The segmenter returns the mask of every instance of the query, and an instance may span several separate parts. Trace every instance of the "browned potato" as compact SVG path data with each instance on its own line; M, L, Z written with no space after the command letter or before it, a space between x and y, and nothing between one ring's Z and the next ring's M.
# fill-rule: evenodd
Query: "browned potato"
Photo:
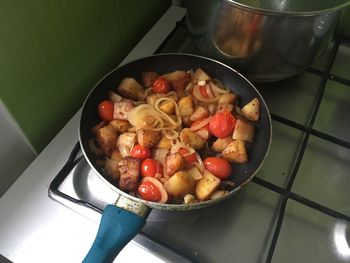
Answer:
M137 129L137 140L138 142L142 147L147 148L149 149L153 147L157 144L161 137L161 135L160 131L147 130L143 129L139 129L138 131Z
M178 171L182 170L185 166L185 160L181 154L177 153L173 153L166 156L164 164L164 175L167 176L171 176L177 172Z
M119 167L120 167L119 163L122 159L123 158L118 150L114 150L112 154L110 159L107 158L106 160L104 169L106 173L110 178L115 179L119 179L120 175Z
M193 114L194 108L193 110L193 105L192 96L188 96L181 98L178 103L179 109L179 113L181 117L187 117Z
M207 81L211 79L208 74L204 72L201 68L198 68L194 73L191 80L192 83L197 83L201 81Z
M117 119L116 120L112 120L109 124L109 125L113 126L117 133L118 132L119 134L127 132L128 130L131 126L131 125L127 120L123 120Z
M170 83L172 87L180 98L186 96L185 91L186 86L187 86L190 81L190 76L187 72L179 70L178 70L176 71L175 71L165 75L164 76Z
M164 164L167 156L169 153L169 149L161 148L153 148L152 151L152 158L153 158L162 164Z
M127 100L123 101L115 103L114 104L113 118L116 119L124 120L128 120L128 115L130 111L134 108L134 105L132 101L130 100Z
M175 105L172 101L166 100L164 101L162 101L159 105L159 109L166 113L167 114L174 114L175 110Z
M194 194L195 192L195 187L196 181L185 171L178 171L173 175L164 183L164 187L167 192L173 197L182 198L187 195L190 194Z
M117 90L121 96L132 99L138 101L139 101L145 100L145 91L143 87L133 78L124 78L121 82L117 89Z
M234 105L234 104L238 97L236 94L230 93L226 93L222 95L221 95L218 102L219 104L221 103L225 103Z
M120 166L119 170L120 172L120 177L118 186L121 190L126 191L136 191L138 186L138 184L140 177L140 170L141 160L139 159L128 156L124 158L119 162Z
M234 141L230 143L227 147L222 153L222 157L225 159L230 162L239 163L246 163L248 160L247 154L244 141L238 140L234 140Z
M203 176L198 182L196 186L196 195L199 200L202 201L209 199L212 193L214 193L219 186L221 181L220 180L220 179L215 176L208 171L206 169L203 174Z
M194 149L196 150L200 150L204 148L205 146L205 142L200 136L195 133L190 129L188 128L184 128L186 129L183 129L180 135L180 141L188 145Z
M242 114L248 119L252 121L256 121L259 119L260 111L260 104L258 98L255 98L252 100L244 106L241 110Z
M187 173L196 181L202 178L203 177L199 169L195 166L187 170Z
M240 119L237 119L236 125L232 136L232 139L236 140L240 140L251 143L252 142L253 142L254 137L255 127L253 124L248 121Z
M193 113L190 117L190 120L193 122L197 120L203 119L204 118L209 117L210 113L209 115L209 110L206 108L202 106L198 106L194 108L194 112Z
M157 148L170 149L171 149L172 146L171 141L168 137L164 136L162 136L160 140L158 142L156 146Z
M233 140L231 136L229 136L225 138L219 138L213 143L211 148L212 148L213 151L220 152L220 154L223 150L227 148L227 147Z
M116 146L116 142L118 137L116 132L114 128L110 125L108 125L101 128L97 131L96 137L98 144L100 148L104 153L108 158L112 153Z
M224 111L226 110L231 113L233 112L234 106L232 104L224 103L219 103L217 106L217 112Z

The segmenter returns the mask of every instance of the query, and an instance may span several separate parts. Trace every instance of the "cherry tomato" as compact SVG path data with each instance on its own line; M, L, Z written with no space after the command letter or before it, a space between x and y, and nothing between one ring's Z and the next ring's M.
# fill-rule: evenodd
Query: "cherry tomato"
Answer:
M162 164L157 161L157 160L148 158L144 160L141 165L141 175L144 177L155 177L156 174L163 174L163 168Z
M189 163L198 162L197 158L195 154L195 153L188 155L186 155L190 152L188 150L184 148L180 148L179 151L179 153L183 156L186 161L187 162Z
M204 159L204 162L203 162L206 169L207 170L217 177L221 179L225 179L229 177L231 175L232 171L232 169L230 163L224 159L217 157L208 157Z
M113 102L108 100L105 100L101 102L98 107L98 111L100 118L104 120L109 121L113 120L114 104Z
M210 119L209 125L209 129L211 133L217 137L222 138L224 138L232 134L233 131L236 123L236 119L229 111L225 110L224 111L218 112Z
M149 201L156 202L160 201L162 196L161 195L160 191L157 187L156 185L149 181L145 181L139 185L138 190L139 195L145 200Z
M143 159L150 158L151 154L151 151L147 148L142 147L142 146L138 144L133 147L133 148L130 152L131 156L136 158Z
M202 97L208 99L209 97L208 92L207 94L207 90L205 86L199 86L199 91Z
M154 82L152 88L154 92L159 93L166 93L170 91L170 85L168 81L164 78L162 77L158 77Z

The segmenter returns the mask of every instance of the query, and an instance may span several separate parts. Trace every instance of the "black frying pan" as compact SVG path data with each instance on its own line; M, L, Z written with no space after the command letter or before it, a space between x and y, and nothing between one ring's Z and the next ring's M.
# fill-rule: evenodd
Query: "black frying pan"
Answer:
M271 121L268 109L261 95L248 80L236 71L222 63L211 59L199 56L186 54L161 54L140 59L127 64L112 71L96 84L84 102L79 128L80 142L84 154L89 164L104 181L112 188L119 192L120 196L115 205L108 205L104 211L97 236L84 262L112 262L120 251L141 229L144 225L150 208L166 210L190 210L208 206L226 199L250 181L262 164L267 154L271 140ZM89 148L88 141L92 137L91 129L100 122L97 109L100 102L108 98L108 91L115 91L121 80L126 77L133 77L141 83L141 73L145 71L156 71L159 75L177 70L194 70L200 67L212 77L220 80L235 93L240 95L240 106L244 105L254 98L258 98L260 102L260 119L255 123L256 129L254 141L247 149L249 162L242 164L234 164L233 168L234 174L228 179L235 183L235 188L228 194L220 198L188 205L181 204L163 204L146 201L130 195L118 189L105 178L103 170L95 164L95 156Z

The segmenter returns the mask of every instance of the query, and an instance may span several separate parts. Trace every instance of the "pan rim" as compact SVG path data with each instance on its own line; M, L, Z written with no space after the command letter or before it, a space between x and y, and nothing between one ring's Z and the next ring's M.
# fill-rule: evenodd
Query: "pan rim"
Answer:
M218 61L214 59L199 55L184 53L162 53L143 57L130 61L111 70L100 79L92 88L86 97L82 105L82 109L78 129L79 141L84 157L97 176L109 186L112 190L125 197L135 202L144 204L148 207L162 210L181 211L197 209L210 206L217 203L225 200L244 187L252 180L263 164L267 156L270 149L272 138L272 124L270 112L263 97L253 84L244 76L239 72L231 67L222 62ZM87 102L94 91L100 84L103 81L111 74L120 68L125 67L129 64L154 57L159 57L162 56L179 56L194 57L210 61L225 67L236 74L251 86L259 97L261 103L267 111L267 118L269 125L269 129L267 147L266 151L259 164L249 178L240 185L235 188L227 194L222 197L212 200L207 200L192 204L162 204L160 203L147 201L129 194L121 190L106 179L96 168L88 156L85 150L85 146L82 142L81 133L82 116Z

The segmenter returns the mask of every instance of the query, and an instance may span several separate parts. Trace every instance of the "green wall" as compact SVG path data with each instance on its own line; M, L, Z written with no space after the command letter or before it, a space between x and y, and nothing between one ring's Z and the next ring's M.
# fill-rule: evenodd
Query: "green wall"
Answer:
M106 0L102 1L86 0L33 0L29 1L11 0L2 0L0 4L0 97L35 149L40 152L55 135L80 107L85 97L94 84L107 72L118 65L121 61L142 37L167 9L172 1L156 0L139 1L135 0Z

